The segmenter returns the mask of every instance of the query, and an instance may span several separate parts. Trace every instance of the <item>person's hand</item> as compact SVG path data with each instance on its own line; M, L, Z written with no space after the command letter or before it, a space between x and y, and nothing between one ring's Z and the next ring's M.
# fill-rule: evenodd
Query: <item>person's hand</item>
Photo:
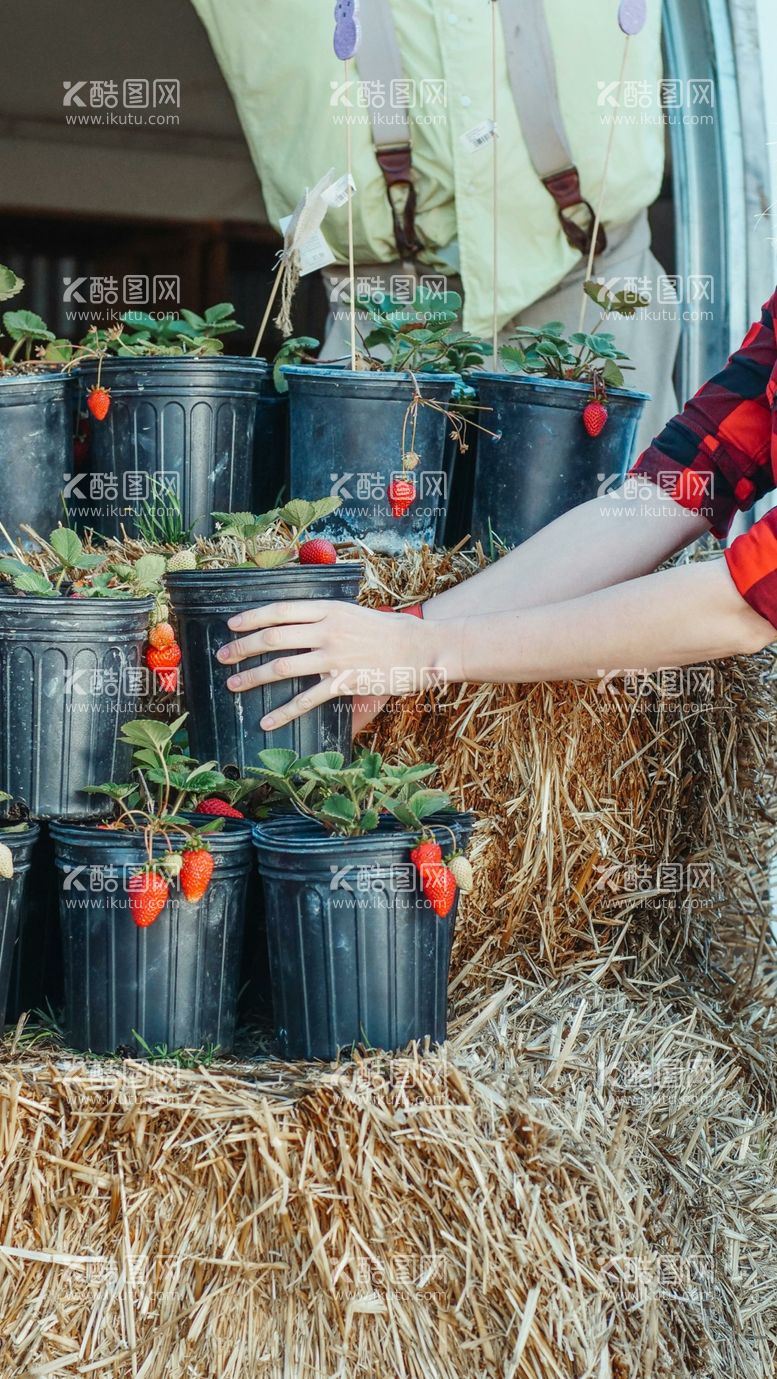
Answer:
M270 730L281 727L319 705L338 696L371 696L419 692L426 684L439 681L437 650L431 628L416 618L365 609L350 603L331 600L299 600L275 603L230 617L229 629L240 634L236 640L218 649L217 660L228 665L279 652L265 663L244 669L229 678L226 685L235 692L243 692L257 686L293 678L321 676L320 683L309 687L262 719L261 728Z

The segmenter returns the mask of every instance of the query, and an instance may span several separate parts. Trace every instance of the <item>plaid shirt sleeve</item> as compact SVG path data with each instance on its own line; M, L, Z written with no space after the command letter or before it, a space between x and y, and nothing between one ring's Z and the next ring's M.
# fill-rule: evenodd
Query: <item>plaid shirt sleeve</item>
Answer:
M739 350L733 354L722 371L705 384L639 458L630 473L650 479L683 506L708 518L714 535L725 538L737 510L747 510L777 484L777 423L773 411L777 381L777 291L763 309L760 321L752 326ZM740 593L761 615L777 626L777 511L771 511L724 552L731 575Z
M736 510L747 510L775 484L771 464L773 373L777 367L777 292L762 310L761 321L752 326L740 348L729 360L724 369L703 386L638 459L631 472L651 479L679 503L709 518L714 535L724 537L728 531Z

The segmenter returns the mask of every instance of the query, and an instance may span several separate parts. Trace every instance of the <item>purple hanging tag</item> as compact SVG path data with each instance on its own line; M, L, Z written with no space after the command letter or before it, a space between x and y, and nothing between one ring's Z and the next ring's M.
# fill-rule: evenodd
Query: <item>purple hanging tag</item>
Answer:
M647 19L647 0L621 0L618 15L619 26L624 34L631 36L638 34L644 27Z
M334 13L335 19L334 48L335 53L338 58L345 61L353 57L358 49L361 33L358 14L359 8L359 0L336 0Z

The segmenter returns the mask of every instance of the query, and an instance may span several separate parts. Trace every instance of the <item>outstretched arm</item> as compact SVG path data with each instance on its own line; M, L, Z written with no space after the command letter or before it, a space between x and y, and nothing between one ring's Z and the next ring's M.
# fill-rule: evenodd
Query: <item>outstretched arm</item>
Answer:
M776 629L740 596L723 559L683 566L544 607L479 616L456 617L427 624L416 619L375 612L339 602L307 601L271 605L239 615L229 622L242 636L218 654L226 662L269 652L282 654L231 679L229 687L240 690L294 676L321 676L322 680L261 721L265 729L277 728L333 697L383 689L399 667L406 693L434 680L513 683L597 677L614 670L652 670L756 651L774 640Z

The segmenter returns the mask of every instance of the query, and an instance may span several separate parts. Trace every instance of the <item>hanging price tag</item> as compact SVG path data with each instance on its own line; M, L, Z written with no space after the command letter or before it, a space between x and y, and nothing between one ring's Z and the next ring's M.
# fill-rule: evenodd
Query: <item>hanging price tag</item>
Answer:
M322 191L321 196L329 208L337 208L345 204L356 191L356 185L351 175L345 174L329 187Z
M305 276L334 262L336 257L320 229L296 246L296 252L299 257L299 276ZM281 232L285 233L293 217L289 216L279 220Z
M465 148L471 151L476 151L486 145L496 136L496 125L492 120L488 119L461 135L461 141Z

